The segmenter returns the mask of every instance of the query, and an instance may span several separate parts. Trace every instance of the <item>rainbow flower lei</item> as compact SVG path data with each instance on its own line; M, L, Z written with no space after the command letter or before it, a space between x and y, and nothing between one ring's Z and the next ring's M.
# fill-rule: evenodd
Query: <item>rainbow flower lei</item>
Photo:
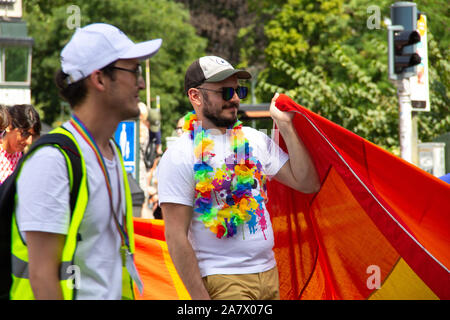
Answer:
M267 200L266 191L266 177L262 172L262 165L258 160L252 157L249 143L243 134L241 121L237 121L228 132L233 153L232 158L227 158L222 166L215 169L208 163L214 156L214 142L211 138L208 130L203 129L198 122L195 112L191 112L186 115L183 130L189 132L194 144L194 155L197 160L194 165L195 193L194 211L200 213L198 220L202 221L205 227L215 234L217 238L229 238L234 236L237 232L238 227L244 227L245 222L249 227L250 233L255 233L258 223L265 237L264 230L268 229L264 213L263 202ZM253 197L251 189L256 188L255 178L259 182L260 190L259 195ZM217 206L213 206L213 196L216 200Z

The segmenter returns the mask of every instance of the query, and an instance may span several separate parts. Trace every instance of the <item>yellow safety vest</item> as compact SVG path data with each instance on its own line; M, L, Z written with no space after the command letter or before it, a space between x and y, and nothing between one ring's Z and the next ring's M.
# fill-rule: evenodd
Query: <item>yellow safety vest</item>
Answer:
M74 287L75 276L71 274L75 252L77 246L78 230L86 209L89 197L88 190L88 186L85 162L79 146L77 142L71 133L61 128L56 128L49 133L61 133L69 137L75 144L81 157L82 169L82 176L78 196L74 210L72 214L69 228L62 254L62 259L60 267L60 282L63 294L64 300L71 300L75 298L75 291ZM11 252L12 250L12 284L10 292L10 300L27 300L34 299L34 295L29 281L28 264L28 250L26 244L22 238L17 225L16 216L14 211L12 219ZM124 186L126 202L126 222L129 239L131 254L135 252L134 234L132 209L132 199L127 177L122 157L120 156L123 174ZM123 265L122 280L122 299L134 299L133 282L126 268ZM73 181L71 163L65 151L57 145L53 145L60 150L66 159L66 163L68 167L70 187L71 189ZM17 202L17 193L16 195L16 204ZM117 148L120 155L120 150Z

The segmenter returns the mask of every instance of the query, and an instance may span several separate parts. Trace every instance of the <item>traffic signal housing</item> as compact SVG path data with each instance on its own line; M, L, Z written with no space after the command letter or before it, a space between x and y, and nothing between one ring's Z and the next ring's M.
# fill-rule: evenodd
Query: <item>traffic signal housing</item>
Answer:
M398 31L394 32L394 39L393 43L394 49L394 71L396 74L400 74L404 72L407 68L413 67L421 63L421 57L414 51L416 43L420 42L420 36L419 32L415 31L407 30L402 31Z
M416 52L416 44L421 41L420 34L416 31L417 27L418 12L416 4L412 2L399 1L394 3L390 6L391 22L388 26L388 65L389 79L394 80L398 80L411 77L417 75L417 65L421 63L421 58Z

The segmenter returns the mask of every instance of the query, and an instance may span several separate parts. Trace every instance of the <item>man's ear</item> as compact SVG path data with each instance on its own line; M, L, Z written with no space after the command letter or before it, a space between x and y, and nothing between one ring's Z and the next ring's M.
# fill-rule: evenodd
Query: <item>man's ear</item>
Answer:
M106 89L105 86L105 75L99 70L95 70L95 71L91 73L87 80L88 80L89 85L90 85L96 89L96 90L103 91Z
M202 104L202 100L203 98L200 93L200 90L196 88L190 88L188 91L189 100L194 107L198 107Z

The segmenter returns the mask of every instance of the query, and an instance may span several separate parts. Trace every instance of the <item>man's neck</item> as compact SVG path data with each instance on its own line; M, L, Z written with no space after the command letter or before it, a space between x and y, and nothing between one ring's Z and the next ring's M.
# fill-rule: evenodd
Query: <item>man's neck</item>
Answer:
M212 132L220 132L221 134L225 134L228 128L229 127L219 127L213 124L209 119L205 118L204 119L200 119L198 120L201 124L203 129L208 130L212 130Z
M119 122L120 121L115 120L109 115L105 115L101 112L93 112L94 108L77 108L73 113L75 114L89 131L95 141L101 152L104 157L108 159L112 159L114 155L113 151L109 142L115 131Z

